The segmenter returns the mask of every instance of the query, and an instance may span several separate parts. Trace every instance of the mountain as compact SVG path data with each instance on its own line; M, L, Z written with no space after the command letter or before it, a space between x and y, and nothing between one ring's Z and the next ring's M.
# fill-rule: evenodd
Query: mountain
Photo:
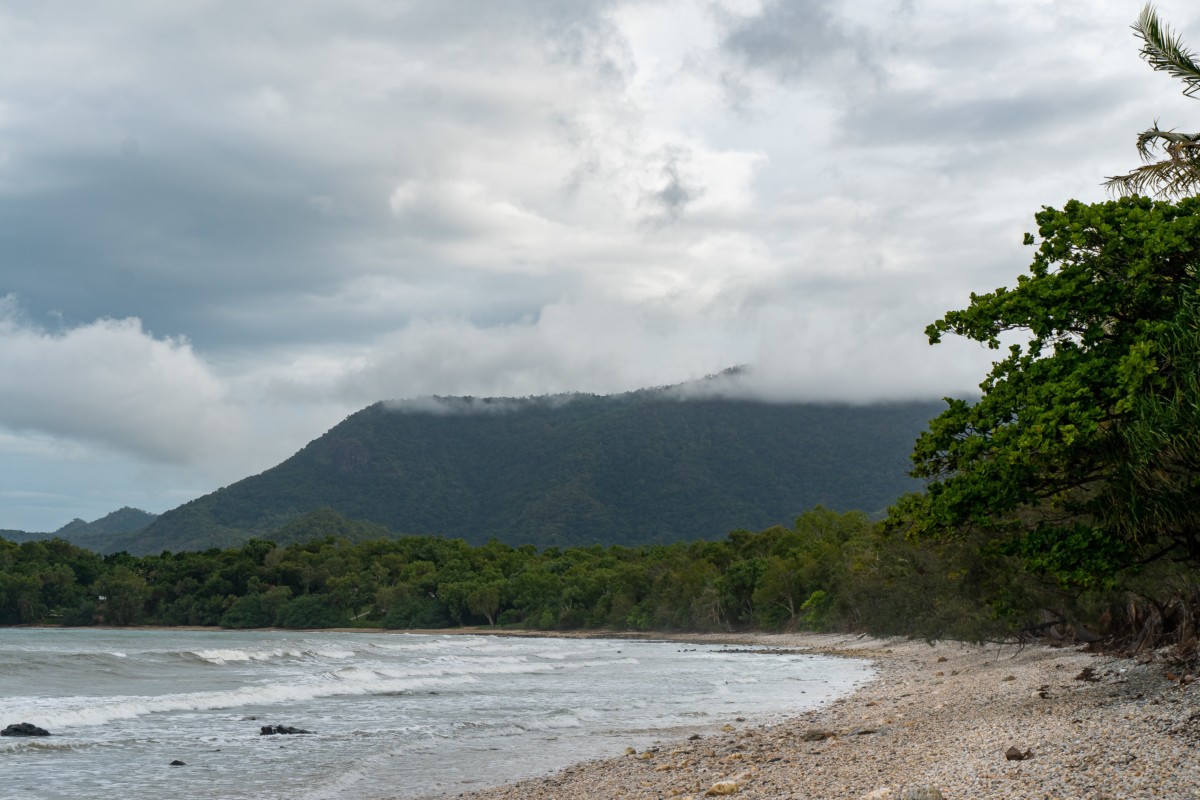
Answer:
M106 550L108 542L117 535L128 534L141 530L155 521L157 515L130 507L124 507L90 523L77 518L52 533L9 530L0 530L0 537L17 542L40 540L58 537L87 548Z
M252 536L263 537L304 514L324 508L404 534L439 534L481 544L491 537L515 545L637 544L720 537L735 528L759 529L792 522L797 514L819 504L833 509L881 512L903 493L920 487L906 472L914 439L944 406L939 401L866 405L771 403L712 397L689 399L669 390L645 390L616 396L570 395L517 399L437 398L371 406L354 414L278 466L166 512L142 531L111 537L103 549L147 553L232 546Z

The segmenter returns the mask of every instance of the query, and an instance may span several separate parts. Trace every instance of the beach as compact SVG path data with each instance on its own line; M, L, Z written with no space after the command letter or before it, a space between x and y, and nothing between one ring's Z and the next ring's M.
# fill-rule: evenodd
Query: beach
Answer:
M708 796L893 800L1011 800L1015 798L1166 799L1200 797L1200 690L1163 649L1135 660L1037 644L970 644L811 634L680 636L685 641L753 645L872 659L878 678L852 694L778 724L760 727L749 721L729 726L719 734L661 743L618 757L579 763L554 774L455 797L473 800L538 800L556 798L698 798Z

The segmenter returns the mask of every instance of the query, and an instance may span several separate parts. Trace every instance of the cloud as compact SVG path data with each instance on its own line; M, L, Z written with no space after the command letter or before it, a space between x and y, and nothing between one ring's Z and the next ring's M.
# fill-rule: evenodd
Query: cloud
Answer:
M816 0L767 0L757 13L736 19L730 27L723 43L724 49L738 56L751 68L767 70L785 81L811 75L814 70L822 72L831 67L863 69L872 67L870 43L865 38L865 32L838 16L838 5Z
M734 313L678 314L667 305L638 309L608 300L585 303L563 301L545 306L539 315L501 325L479 325L463 319L417 320L354 352L312 353L280 365L248 393L272 397L281 406L320 399L360 407L382 399L399 401L433 395L508 397L577 392L606 394L695 380L738 364L752 365L736 384L737 395L775 401L870 401L973 394L994 354L967 342L951 341L930 349L922 332L925 320L910 311L881 316L870 301L849 290L839 301L793 307L777 303L756 309L751 316Z
M79 439L156 462L179 464L195 461L230 443L239 434L239 415L226 398L222 384L183 339L159 339L144 331L138 319L102 320L52 333L29 323L19 313L14 296L0 300L0 371L6 378L0 385L0 425L10 429L36 431L67 439Z

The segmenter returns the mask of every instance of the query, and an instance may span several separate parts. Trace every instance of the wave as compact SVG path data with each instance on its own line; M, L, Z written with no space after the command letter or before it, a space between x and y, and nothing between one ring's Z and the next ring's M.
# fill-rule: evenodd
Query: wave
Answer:
M93 747L94 743L56 737L6 737L0 740L0 754L44 751L49 752L80 750Z
M504 675L541 674L559 671L638 663L635 659L565 663L533 663L517 658L484 659L468 658L443 663L425 664L399 669L378 663L351 664L294 681L266 683L227 690L147 696L120 696L101 699L77 696L53 702L63 704L48 708L43 700L6 709L5 714L19 716L51 730L98 725L153 714L296 703L323 697L358 695L399 695L435 688L478 682L482 678ZM204 657L216 661L265 659L281 657L277 651L211 651Z
M251 706L287 705L324 697L366 695L408 694L419 690L477 682L473 674L424 678L322 681L305 684L283 683L259 685L224 691L172 694L157 696L128 696L108 698L98 701L92 698L71 698L72 705L48 709L37 705L7 711L53 732L60 729L102 725L152 714L185 711L203 711Z
M225 665L231 663L258 661L267 661L279 659L345 659L354 657L356 653L351 650L329 647L320 647L316 648L278 648L258 650L247 650L224 648L177 651L172 654L217 665Z
M90 671L103 671L112 672L129 670L136 661L123 652L74 652L34 651L30 652L6 653L0 656L0 671L7 674L26 673L42 675L48 673L78 673L81 668Z

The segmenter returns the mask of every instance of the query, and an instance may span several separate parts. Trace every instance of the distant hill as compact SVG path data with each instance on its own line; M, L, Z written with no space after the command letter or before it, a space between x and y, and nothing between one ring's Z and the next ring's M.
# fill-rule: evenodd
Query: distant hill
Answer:
M115 536L135 532L145 528L157 519L157 515L130 507L124 507L90 523L77 518L51 533L8 530L0 530L0 537L17 542L40 540L57 537L87 548L104 551L108 549L108 544Z
M685 399L667 390L647 390L612 396L572 395L519 399L438 398L394 404L378 403L354 414L278 466L166 512L142 531L109 537L102 549L149 553L231 546L272 531L320 508L406 534L439 534L481 544L492 537L514 545L638 544L719 537L736 528L759 529L793 520L798 513L819 504L838 510L882 511L902 493L919 487L906 473L914 440L944 405L938 401L870 405L782 404L713 398Z

